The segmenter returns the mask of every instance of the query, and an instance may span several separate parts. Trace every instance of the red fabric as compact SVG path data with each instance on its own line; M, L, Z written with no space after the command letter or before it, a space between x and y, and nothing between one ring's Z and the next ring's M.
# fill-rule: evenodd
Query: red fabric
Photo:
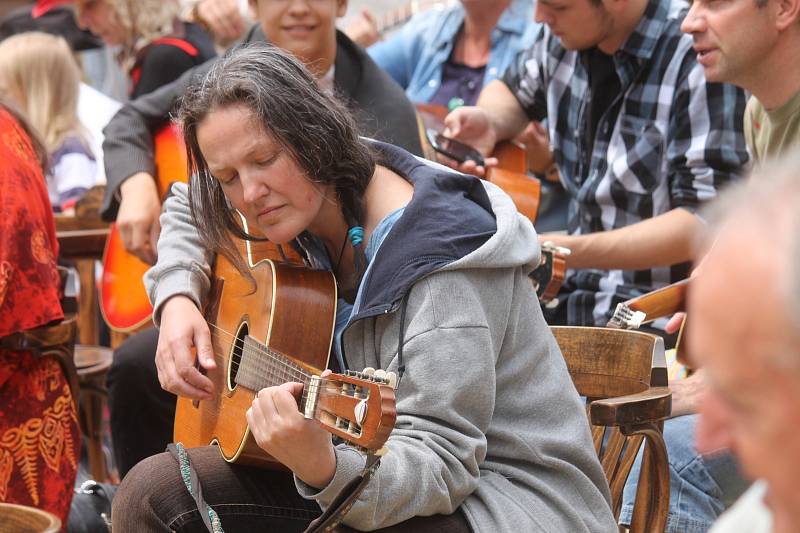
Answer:
M183 39L171 37L163 37L155 40L150 44L154 45L158 44L169 45L179 48L187 54L192 57L196 57L199 53L196 47L189 42Z
M39 507L57 515L66 523L77 467L80 436L71 393L60 366L54 359L37 357L33 353L0 349L0 501ZM29 139L14 118L0 106L0 337L40 326L64 317L59 302L59 278L56 267L57 244L54 223L43 176Z
M37 18L45 14L52 9L58 6L65 4L72 3L74 0L38 0L32 10L32 17Z

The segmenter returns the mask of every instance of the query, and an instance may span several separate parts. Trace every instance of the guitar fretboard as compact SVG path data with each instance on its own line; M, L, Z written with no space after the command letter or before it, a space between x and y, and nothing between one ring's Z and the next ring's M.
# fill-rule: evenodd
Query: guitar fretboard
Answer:
M310 379L310 374L286 356L270 348L248 335L244 340L241 361L235 379L236 383L254 391L258 391L266 387L277 386L287 382L299 382L307 385Z

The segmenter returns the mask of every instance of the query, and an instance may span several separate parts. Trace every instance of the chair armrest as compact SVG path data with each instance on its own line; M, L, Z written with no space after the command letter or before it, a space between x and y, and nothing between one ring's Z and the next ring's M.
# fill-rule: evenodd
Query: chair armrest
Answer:
M624 396L593 401L590 405L590 419L592 424L603 426L615 426L632 425L656 422L668 418L671 412L671 391L666 387L653 387L640 393Z

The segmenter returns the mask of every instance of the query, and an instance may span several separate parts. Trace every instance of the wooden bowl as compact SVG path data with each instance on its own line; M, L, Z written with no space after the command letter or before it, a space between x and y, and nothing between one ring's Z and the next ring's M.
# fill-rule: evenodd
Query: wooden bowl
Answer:
M0 502L0 533L58 533L61 529L61 523L60 519L48 512L36 508L20 505L5 503Z

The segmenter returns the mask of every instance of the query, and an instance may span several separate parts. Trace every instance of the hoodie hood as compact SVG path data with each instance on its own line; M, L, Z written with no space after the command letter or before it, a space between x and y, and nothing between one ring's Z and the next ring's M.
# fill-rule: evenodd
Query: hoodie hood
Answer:
M377 150L379 163L405 177L415 187L412 199L385 239L364 282L362 303L354 320L395 310L412 285L422 278L438 270L512 268L525 266L529 271L538 263L540 250L536 233L530 221L518 212L511 199L496 186L473 176L461 174L441 165L418 158L399 148L381 142L371 142L372 147Z

